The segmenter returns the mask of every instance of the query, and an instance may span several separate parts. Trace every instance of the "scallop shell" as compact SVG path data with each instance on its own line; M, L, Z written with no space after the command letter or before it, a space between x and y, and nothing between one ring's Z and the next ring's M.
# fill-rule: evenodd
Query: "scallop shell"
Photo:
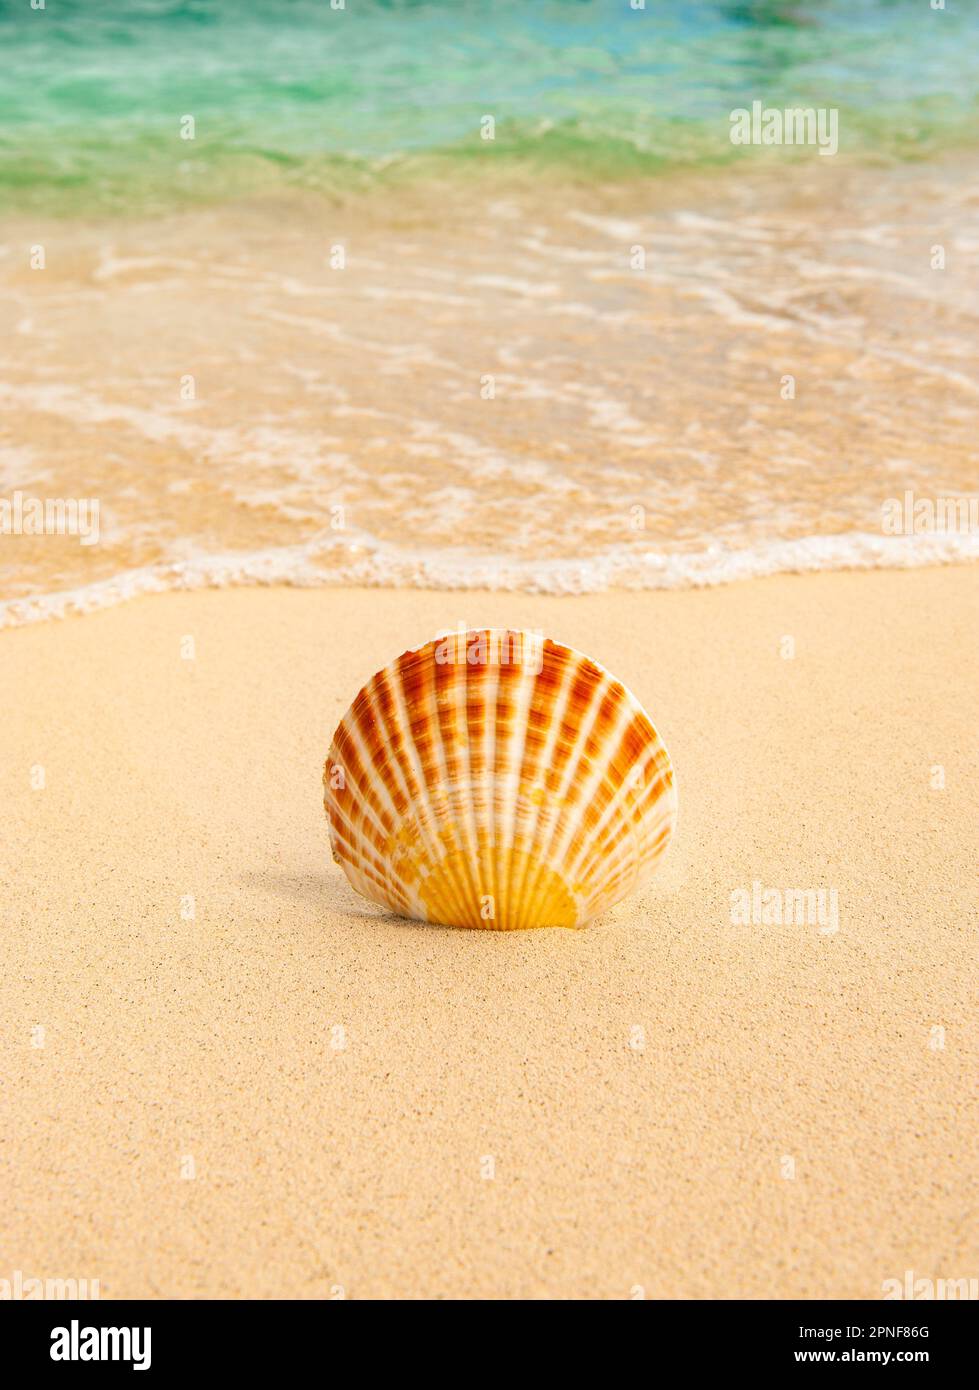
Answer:
M357 892L401 915L433 923L499 929L583 925L646 882L666 849L677 815L671 759L636 698L594 660L533 633L484 628L437 639L385 666L359 693L334 735L323 778L333 854Z

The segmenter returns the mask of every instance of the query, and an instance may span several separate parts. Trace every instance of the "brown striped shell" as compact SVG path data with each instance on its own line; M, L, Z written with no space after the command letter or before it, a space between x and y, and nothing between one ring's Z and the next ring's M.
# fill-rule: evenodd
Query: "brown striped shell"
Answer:
M645 712L629 691L589 657L532 633L486 629L435 640L385 666L360 692L337 729L324 770L325 802L334 857L358 892L403 916L441 924L502 929L583 925L645 882L668 846L677 813L670 758Z

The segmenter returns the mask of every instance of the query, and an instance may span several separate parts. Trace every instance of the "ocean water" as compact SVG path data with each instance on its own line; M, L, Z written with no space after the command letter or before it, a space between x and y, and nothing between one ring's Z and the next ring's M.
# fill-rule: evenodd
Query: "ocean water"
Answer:
M842 114L843 151L915 157L974 138L979 126L976 87L979 9L971 0L948 0L947 10L931 11L927 0L652 0L637 10L626 0L351 0L338 10L327 0L209 0L58 0L37 12L24 0L0 3L0 207L148 209L282 186L333 192L437 163L485 159L479 123L488 114L498 123L491 157L586 178L730 163L737 156L727 137L727 113L760 97L769 105L837 106ZM175 140L185 115L196 119L193 159Z
M8 0L0 8L0 618L12 623L113 602L139 591L228 582L375 583L510 587L558 592L713 583L774 571L943 562L979 554L975 531L889 533L881 518L895 498L969 498L976 490L979 215L979 6L960 0L937 12L924 0L691 0L433 3L316 0L52 1L41 10ZM834 109L840 148L732 146L729 112L753 104ZM98 501L98 544L63 534L2 534L14 498Z

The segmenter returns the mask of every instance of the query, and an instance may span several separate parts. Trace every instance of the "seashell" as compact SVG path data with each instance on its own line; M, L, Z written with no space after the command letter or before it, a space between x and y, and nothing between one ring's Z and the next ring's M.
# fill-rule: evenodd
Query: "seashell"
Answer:
M337 728L324 771L325 802L334 857L359 893L399 914L431 923L501 929L583 925L647 881L668 845L677 817L672 762L646 714L633 695L594 660L537 634L485 628L440 638L403 655L375 675L360 692Z

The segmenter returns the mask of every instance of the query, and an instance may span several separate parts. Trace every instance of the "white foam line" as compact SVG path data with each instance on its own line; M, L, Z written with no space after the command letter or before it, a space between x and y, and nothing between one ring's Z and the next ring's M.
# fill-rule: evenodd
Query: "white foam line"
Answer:
M616 588L635 590L711 587L757 576L855 569L901 569L979 561L979 535L931 535L896 537L857 533L768 541L738 551L715 545L697 553L611 551L586 559L541 560L482 556L468 552L399 548L350 531L344 537L255 552L211 555L135 569L75 589L0 601L0 628L107 608L144 593L246 585L413 587L441 590L477 589L552 594L592 593ZM330 564L331 555L354 544L362 553Z

